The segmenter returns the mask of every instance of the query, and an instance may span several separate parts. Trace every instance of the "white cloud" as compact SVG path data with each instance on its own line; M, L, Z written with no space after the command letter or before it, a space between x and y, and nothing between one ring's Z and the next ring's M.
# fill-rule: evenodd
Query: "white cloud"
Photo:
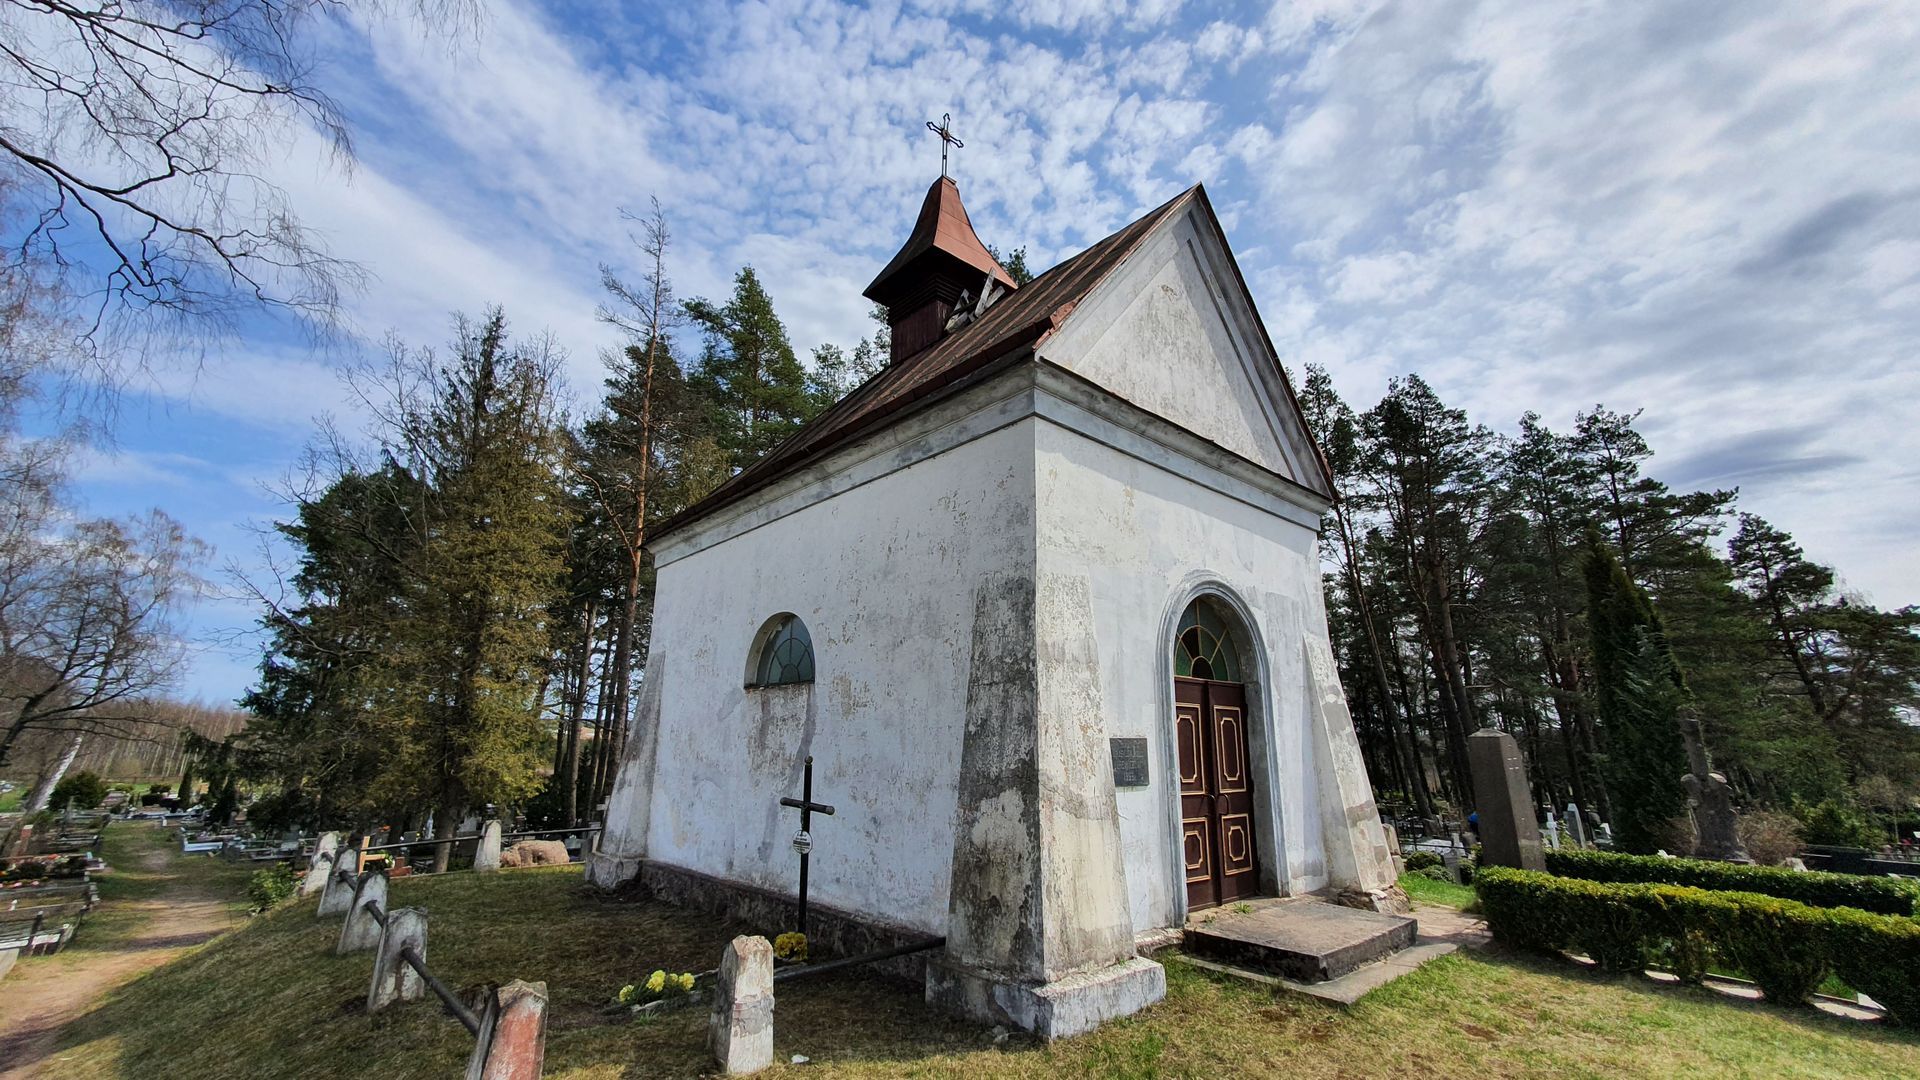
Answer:
M1920 397L1910 346L1920 333L1920 122L1906 88L1920 83L1920 9L1900 4L1562 7L1502 0L1458 6L1347 0L1276 4L1258 17L1159 0L1121 6L1066 0L1010 7L972 0L847 7L810 0L772 0L707 11L606 4L570 23L525 2L499 5L478 43L459 49L351 27L338 90L362 125L363 162L350 179L322 168L313 145L295 145L278 173L311 223L379 276L353 313L369 336L393 327L418 345L442 341L448 312L500 301L523 333L550 327L572 354L572 386L584 401L598 388L597 264L638 276L617 210L659 195L676 231L673 273L682 295L723 295L741 263L755 264L801 350L871 332L860 290L903 237L939 159L923 123L949 111L966 145L952 163L982 238L1044 267L1079 250L1197 179L1207 183L1287 363L1322 362L1360 405L1393 375L1416 369L1478 419L1503 424L1532 408L1561 425L1595 402L1638 408L1675 482L1743 484L1743 505L1768 514L1884 603L1920 601L1901 546L1920 524L1895 463L1920 456L1901 404ZM264 458L288 455L292 429L338 404L327 361L253 343L193 386L194 407L241 422Z

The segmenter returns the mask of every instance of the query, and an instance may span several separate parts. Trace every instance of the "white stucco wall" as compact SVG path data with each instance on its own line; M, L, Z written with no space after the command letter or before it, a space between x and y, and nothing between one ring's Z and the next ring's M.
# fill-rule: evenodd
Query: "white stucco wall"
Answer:
M1184 428L1276 474L1311 487L1323 486L1311 442L1294 413L1285 387L1232 270L1231 256L1196 207L1162 225L1075 310L1070 320L1041 348L1045 358L1135 405Z
M724 878L791 893L797 880L797 859L788 846L799 815L776 804L780 796L800 794L803 757L815 755L815 799L836 806L836 816L815 819L810 894L815 901L941 934L947 923L956 775L964 726L974 587L988 572L1031 572L1033 553L1032 419L1027 418L660 566L653 638L663 654L660 737L652 787L647 857ZM765 619L784 610L798 614L811 632L817 678L810 688L742 689L750 645Z
M1272 800L1281 835L1259 835L1262 861L1285 870L1280 878L1286 892L1310 891L1327 885L1302 656L1304 634L1326 635L1316 539L1314 531L1051 423L1036 431L1037 557L1040 573L1083 575L1089 584L1109 737L1147 737L1151 748L1150 786L1116 791L1131 912L1136 929L1175 924L1184 901L1176 898L1178 844L1169 824L1176 794L1168 785L1171 729L1164 705L1171 682L1171 641L1162 637L1167 611L1195 580L1218 581L1250 608L1265 661L1261 686L1248 689L1265 728L1269 784L1261 796ZM1250 669L1256 657L1242 653Z

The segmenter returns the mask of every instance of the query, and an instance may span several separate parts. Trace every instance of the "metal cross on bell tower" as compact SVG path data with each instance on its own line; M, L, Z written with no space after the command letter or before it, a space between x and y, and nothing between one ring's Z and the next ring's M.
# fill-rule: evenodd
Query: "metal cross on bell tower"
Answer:
M945 113L939 125L930 121L926 122L926 127L940 136L942 143L942 165L941 174L942 178L948 178L948 156L949 148L964 148L965 143L951 132L951 113Z

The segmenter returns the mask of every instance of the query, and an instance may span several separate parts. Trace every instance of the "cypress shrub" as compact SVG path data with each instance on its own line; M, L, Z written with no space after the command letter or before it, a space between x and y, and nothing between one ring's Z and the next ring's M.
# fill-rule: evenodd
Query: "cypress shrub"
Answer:
M1755 893L1824 908L1848 907L1881 914L1912 915L1920 912L1920 884L1897 878L1801 871L1692 859L1645 856L1586 850L1564 849L1546 851L1547 871L1562 877L1613 883L1658 883L1711 890Z

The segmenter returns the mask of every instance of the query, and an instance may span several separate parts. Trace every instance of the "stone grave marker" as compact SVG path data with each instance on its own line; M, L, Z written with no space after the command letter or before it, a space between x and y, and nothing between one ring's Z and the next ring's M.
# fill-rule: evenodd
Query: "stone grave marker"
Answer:
M467 1080L540 1080L544 1061L544 1040L547 1006L546 983L515 980L501 987L486 1003L481 1018L482 1026L466 1072Z
M1546 869L1539 829L1532 812L1532 797L1520 748L1511 735L1489 728L1474 733L1466 739L1478 814L1478 829L1481 845L1481 863L1537 871Z
M474 871L485 872L497 871L501 868L502 828L500 820L494 819L486 822L482 828L475 852L473 867Z
M367 1001L367 1012L377 1012L393 1002L419 999L425 991L424 979L401 957L402 950L411 946L423 964L426 960L427 932L427 908L401 908L388 913L388 922L380 940Z
M351 906L357 887L355 880L341 874L330 872L323 887L316 914L316 918L325 918L347 912Z
M297 892L302 897L322 891L325 887L328 877L335 867L340 841L340 832L325 832L319 836L306 873Z
M336 954L343 955L353 952L376 948L380 942L382 928L371 912L371 906L376 904L383 915L388 909L388 876L383 870L362 874L356 887L337 942Z
M773 1065L773 951L765 937L735 937L726 950L717 973L709 1031L709 1044L722 1073L732 1075L754 1073Z

